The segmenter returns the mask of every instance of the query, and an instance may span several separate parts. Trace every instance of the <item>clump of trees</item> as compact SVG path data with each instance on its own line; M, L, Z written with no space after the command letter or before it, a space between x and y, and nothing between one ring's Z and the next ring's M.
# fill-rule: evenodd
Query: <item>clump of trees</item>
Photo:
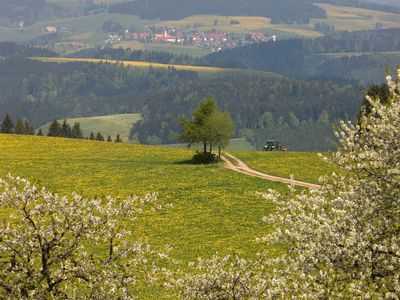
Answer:
M218 148L218 158L221 154L221 148L224 148L228 144L229 140L234 134L234 127L232 119L228 113L219 111L215 99L210 97L201 102L195 112L194 111L192 121L185 118L180 119L183 127L183 132L180 137L180 141L188 143L189 147L194 144L203 144L203 152L195 156L195 161L205 162L213 160L212 150L214 146Z
M7 220L0 223L0 299L133 299L136 281L146 275L146 283L154 279L158 269L155 264L148 266L147 261L156 262L167 258L167 254L153 250L147 245L139 241L132 241L131 225L140 213L156 209L156 194L150 194L142 198L131 196L121 201L110 197L103 199L86 199L74 193L70 197L56 195L25 180L17 177L8 176L6 180L0 179L0 209L7 210Z
M18 119L16 123L14 125L14 122L8 113L7 113L0 125L0 133L9 134L17 134L30 135L34 135L35 131L33 127L31 126L27 120L24 120Z
M9 134L36 135L43 136L43 129L39 129L36 134L34 127L29 124L28 120L22 120L18 119L15 124L14 122L8 113L0 124L0 133ZM48 131L47 136L54 137L74 138L79 139L85 139L84 138L79 122L75 122L73 126L72 126L65 120L61 123L55 119L50 125ZM95 135L92 131L89 137L85 138L90 140L105 141L104 136L99 132ZM118 133L115 138L114 142L119 143L123 143L120 134ZM112 142L111 135L107 137L107 142Z
M59 137L72 138L83 139L84 137L79 122L75 122L72 128L67 122L67 120L65 120L61 123L55 120L49 125L49 130L47 135L53 137ZM106 140L103 135L99 132L95 135L92 131L87 139L91 140L102 141ZM118 133L114 141L118 143L122 143L122 140L119 133ZM108 142L112 141L111 136L108 136L107 139Z
M73 138L82 139L83 135L79 122L75 122L72 128L65 119L62 123L60 123L56 120L55 120L49 125L49 130L47 135L53 137L58 137Z
M208 299L271 298L340 299L368 298L375 299L397 299L400 294L400 82L400 69L397 82L388 76L387 88L389 92L388 100L382 101L377 97L366 96L368 105L363 107L360 118L356 123L341 122L341 131L337 134L341 145L339 151L326 159L344 171L321 179L321 188L301 193L289 200L272 190L262 195L266 201L277 204L277 211L273 217L269 216L266 221L275 225L275 232L259 239L260 242L285 244L288 248L284 255L276 259L270 259L268 253L264 253L256 260L252 261L230 256L222 258L216 255L210 260L200 260L196 265L198 273L185 275L173 282L186 298Z

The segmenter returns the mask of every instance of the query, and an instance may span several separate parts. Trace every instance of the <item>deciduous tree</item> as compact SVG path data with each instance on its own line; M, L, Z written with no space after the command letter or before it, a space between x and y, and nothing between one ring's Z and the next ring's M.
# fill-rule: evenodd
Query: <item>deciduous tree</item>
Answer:
M181 121L183 128L183 132L180 137L180 141L189 143L189 146L195 143L203 143L203 154L207 153L209 145L209 152L212 153L212 146L215 145L220 148L225 146L233 135L234 131L233 123L228 113L218 111L218 107L214 98L210 97L200 103L197 109L193 114L192 120L188 120L184 118Z

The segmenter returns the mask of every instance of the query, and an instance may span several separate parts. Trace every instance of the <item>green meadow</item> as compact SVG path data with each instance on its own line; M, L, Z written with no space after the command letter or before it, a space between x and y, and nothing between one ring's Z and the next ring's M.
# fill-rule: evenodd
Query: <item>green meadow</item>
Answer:
M259 179L245 176L225 169L222 165L193 165L188 162L193 154L193 150L158 147L45 137L5 135L0 135L0 176L4 177L8 173L27 178L57 193L68 194L75 191L86 196L103 196L110 195L122 199L131 194L140 195L157 192L160 203L173 203L175 207L142 219L136 231L140 236L144 236L151 244L158 246L168 244L176 248L173 252L175 257L187 261L192 260L199 256L208 256L217 251L225 254L235 252L248 256L254 255L261 248L255 241L255 237L271 229L262 222L261 218L273 210L272 204L266 202L256 195L256 191L265 191L270 188L275 188L284 193L288 190L285 185L272 183Z
M318 178L324 175L329 175L333 172L339 172L336 168L323 160L317 153L311 152L266 152L258 151L256 152L239 152L233 153L236 157L242 160L251 167L257 170L268 174L286 178L294 177L294 179L313 183L318 183ZM329 157L330 153L325 153L322 155Z
M132 239L141 238L157 248L169 245L173 247L171 257L181 262L181 268L185 269L186 263L200 257L210 258L216 251L222 255L235 253L250 258L266 247L257 243L255 238L272 231L274 227L263 222L262 218L274 212L274 205L256 194L272 188L287 196L288 188L283 184L275 183L244 175L225 169L222 164L208 165L193 165L188 162L193 154L193 150L159 147L33 136L0 135L0 179L10 173L26 178L59 194L69 194L74 191L88 197L101 197L109 195L122 200L129 195L142 195L157 192L160 204L172 203L174 207L165 209L159 212L150 212L142 215L132 227ZM312 174L316 177L318 172L324 173L324 164L317 168L318 160L311 154L296 154L298 167L306 170L313 160ZM172 297L169 292L162 289L144 289L140 298ZM265 157L252 154L247 157L243 151L239 157L249 160L250 166L257 160L264 161ZM284 250L276 245L271 245L268 250L272 257ZM282 165L286 155L289 165L293 160L290 153L281 153ZM7 218L6 212L0 213L0 222Z
M53 57L34 57L30 59L32 59L43 62L58 63L81 62L94 63L103 63L122 64L123 66L142 69L154 68L157 69L167 69L171 67L175 68L176 70L180 70L196 72L202 78L208 78L221 75L232 74L249 74L247 75L255 74L267 76L274 79L282 78L282 76L275 73L264 71L253 70L249 69L242 69L226 68L214 67L196 66L188 65L166 64L142 61L122 61L102 59L82 58L75 58Z
M128 142L129 138L129 134L133 124L141 119L140 114L117 114L115 115L99 116L67 119L67 123L73 126L75 122L81 123L80 124L84 137L88 137L92 131L95 135L99 131L106 139L108 135L114 140L117 134L119 134L124 142ZM43 133L46 134L51 122L49 122L42 126L37 129L42 129ZM59 120L60 123L64 120Z

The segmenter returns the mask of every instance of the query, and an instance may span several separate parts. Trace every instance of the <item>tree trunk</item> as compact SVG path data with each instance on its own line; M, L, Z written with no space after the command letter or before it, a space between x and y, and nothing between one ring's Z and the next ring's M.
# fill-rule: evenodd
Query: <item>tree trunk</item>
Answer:
M207 152L207 143L205 142L203 142L204 148L204 154L208 153Z
M218 149L218 159L220 162L221 158L221 146L219 146Z

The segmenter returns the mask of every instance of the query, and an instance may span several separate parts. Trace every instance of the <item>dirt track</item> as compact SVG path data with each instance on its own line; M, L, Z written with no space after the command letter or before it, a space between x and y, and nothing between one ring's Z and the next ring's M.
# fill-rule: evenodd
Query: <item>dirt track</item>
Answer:
M294 185L312 189L317 189L321 186L315 184L284 178L266 174L258 171L251 168L245 163L229 153L225 153L221 158L224 160L226 168L244 174L260 178L271 181ZM228 156L231 160L227 159ZM234 163L231 162L234 161Z

